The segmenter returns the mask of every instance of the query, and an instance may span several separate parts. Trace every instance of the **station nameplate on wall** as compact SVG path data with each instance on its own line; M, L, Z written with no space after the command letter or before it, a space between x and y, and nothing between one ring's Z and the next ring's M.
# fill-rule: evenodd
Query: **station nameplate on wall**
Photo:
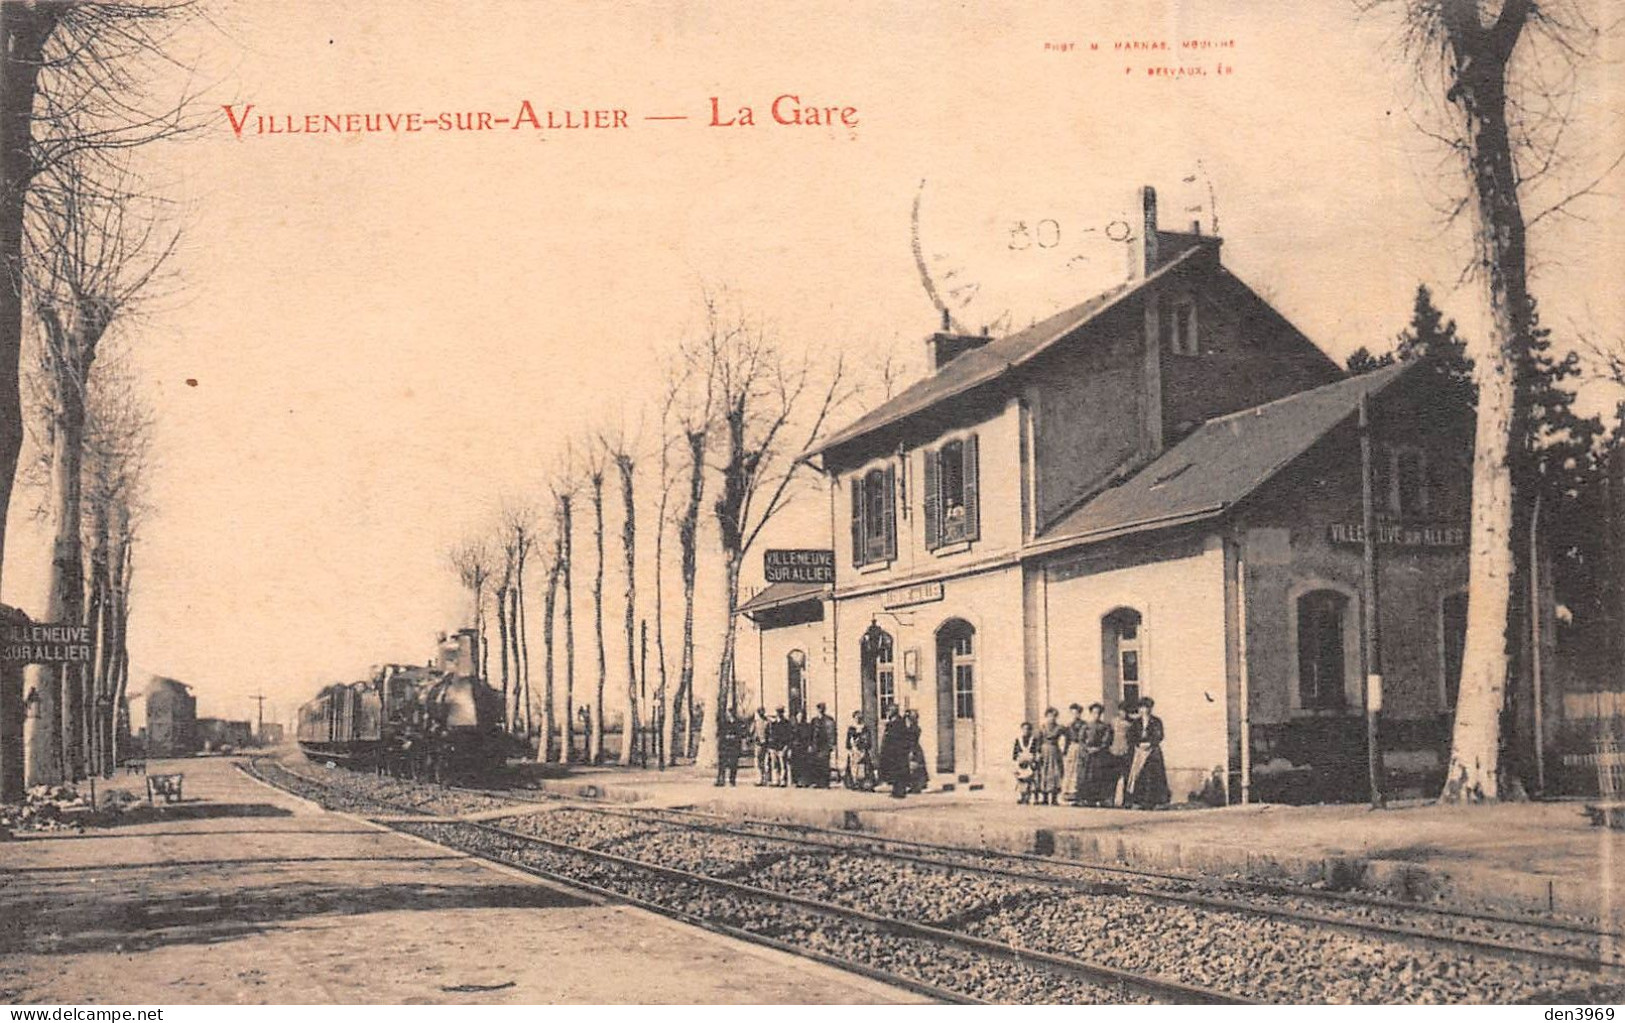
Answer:
M1378 546L1414 548L1458 548L1467 546L1468 532L1466 527L1441 523L1378 523L1375 540ZM1334 523L1328 526L1328 539L1335 544L1363 544L1365 539L1363 526L1357 523Z
M832 584L835 580L834 550L829 549L771 549L764 552L764 574L766 583L805 583Z
M883 605L887 610L943 600L945 595L944 584L940 581L915 585L887 594Z

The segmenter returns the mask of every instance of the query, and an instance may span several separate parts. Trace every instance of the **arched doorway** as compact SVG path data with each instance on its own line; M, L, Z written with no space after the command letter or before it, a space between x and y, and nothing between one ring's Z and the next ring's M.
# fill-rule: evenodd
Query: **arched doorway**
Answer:
M977 763L976 728L976 643L974 627L961 619L950 619L939 628L936 636L938 689L937 696L938 740L937 772L947 774L974 772Z
M1116 716L1122 707L1138 700L1141 695L1146 695L1146 671L1144 625L1141 613L1133 608L1119 607L1102 617L1102 661L1103 699L1108 717Z
M860 639L861 698L863 719L878 743L880 726L896 704L896 693L893 638L876 624L871 624Z

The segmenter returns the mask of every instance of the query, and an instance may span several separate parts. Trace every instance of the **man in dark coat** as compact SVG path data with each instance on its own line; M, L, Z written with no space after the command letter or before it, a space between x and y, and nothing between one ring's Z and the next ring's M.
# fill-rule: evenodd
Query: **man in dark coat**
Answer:
M809 763L813 744L813 726L807 719L805 711L798 711L794 717L791 744L790 760L792 781L796 787L807 787L810 783Z
M825 704L819 703L816 708L817 714L812 723L814 727L814 748L810 765L811 781L814 786L827 789L830 785L831 757L836 746L838 726L835 720L828 712Z
M881 782L891 784L891 797L901 799L907 795L910 779L909 765L913 741L907 722L894 706L882 733L880 756L880 770Z
M740 725L731 710L725 709L718 720L717 747L717 772L715 784L719 788L725 785L734 786L737 782L738 764L742 751L742 733Z

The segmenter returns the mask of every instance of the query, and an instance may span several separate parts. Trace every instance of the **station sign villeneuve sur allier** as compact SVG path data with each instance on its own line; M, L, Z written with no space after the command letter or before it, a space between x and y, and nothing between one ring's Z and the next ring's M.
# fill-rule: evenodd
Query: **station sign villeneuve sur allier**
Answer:
M766 583L834 584L835 578L834 551L829 549L771 549L764 552L764 574Z
M49 664L53 665L88 663L91 659L91 627L84 625L49 623L8 624L4 629L4 639L0 646L0 662L13 665L26 664Z

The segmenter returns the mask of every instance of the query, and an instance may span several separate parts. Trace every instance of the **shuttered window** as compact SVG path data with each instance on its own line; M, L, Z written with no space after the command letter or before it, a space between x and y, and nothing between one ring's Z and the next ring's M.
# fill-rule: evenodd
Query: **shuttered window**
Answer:
M883 469L877 468L851 481L853 564L858 567L872 563L895 560L897 551L895 511L896 476L894 467L888 466Z
M924 510L926 546L930 551L952 543L978 540L980 535L979 505L978 437L972 434L960 439L955 439L925 453Z

